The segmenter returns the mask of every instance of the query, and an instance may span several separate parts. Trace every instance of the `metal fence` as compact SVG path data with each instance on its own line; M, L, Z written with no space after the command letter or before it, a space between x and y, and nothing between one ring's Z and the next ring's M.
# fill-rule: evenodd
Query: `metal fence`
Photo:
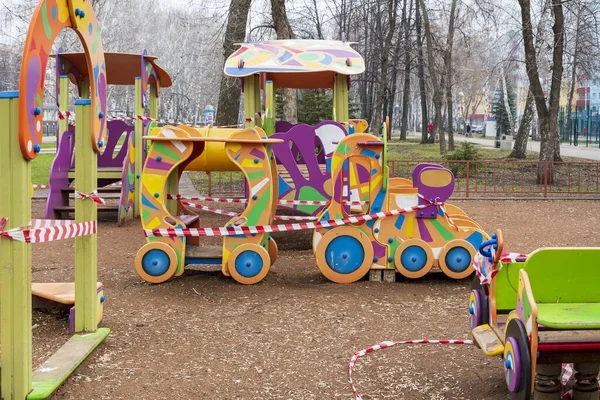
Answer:
M415 166L421 163L433 163L443 165L455 174L455 187L452 198L562 198L566 199L589 198L600 198L600 162L552 162L492 160L480 161L420 160L408 161L388 160L390 176L412 179L412 172ZM213 172L211 173L199 173L201 178L193 178L197 188L201 193L215 197L244 197L244 180L242 172Z

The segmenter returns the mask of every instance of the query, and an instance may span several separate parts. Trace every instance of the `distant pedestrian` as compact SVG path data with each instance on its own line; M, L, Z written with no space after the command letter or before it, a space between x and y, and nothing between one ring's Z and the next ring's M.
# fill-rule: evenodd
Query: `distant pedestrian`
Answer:
M430 133L433 132L433 123L431 122L429 122L428 126L428 130Z
M466 129L466 136L469 137L471 136L471 128L470 124L467 124Z

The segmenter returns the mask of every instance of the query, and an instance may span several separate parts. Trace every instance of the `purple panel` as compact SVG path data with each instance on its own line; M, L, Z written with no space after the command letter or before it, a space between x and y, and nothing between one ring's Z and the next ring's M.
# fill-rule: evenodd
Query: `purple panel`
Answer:
M418 164L413 171L413 185L418 189L418 193L425 197L426 200L419 198L419 205L428 205L430 199L437 200L443 202L447 200L451 195L454 189L454 177L451 171L441 165L433 164ZM446 187L431 187L427 186L421 182L421 174L428 170L445 170L451 177L451 181ZM423 209L424 215L422 218L435 218L437 215L437 206L432 206ZM434 216L431 212L435 212Z
M128 145L131 134L135 129L134 126L128 124L123 121L117 120L108 121L108 134L107 141L104 153L98 156L98 167L122 167L128 150ZM117 154L114 154L115 149L119 141L122 136L125 136L125 140L122 144L120 149Z
M275 128L275 132L278 133L284 133L290 130L290 129L295 125L287 121L276 121Z
M56 155L51 165L49 178L50 188L46 204L45 219L52 219L56 218L54 214L54 208L58 206L68 206L68 192L63 193L63 189L69 188L68 170L71 168L72 156L74 148L74 126L69 126L68 131L63 132L58 143Z

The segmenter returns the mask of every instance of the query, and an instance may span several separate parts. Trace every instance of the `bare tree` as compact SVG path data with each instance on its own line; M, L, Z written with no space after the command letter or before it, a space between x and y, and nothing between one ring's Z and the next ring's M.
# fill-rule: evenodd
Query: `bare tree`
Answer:
M540 120L541 139L540 148L540 161L550 162L554 161L555 153L555 145L558 135L558 114L563 68L564 36L564 18L562 0L552 0L551 4L554 18L553 30L552 78L548 105L540 79L539 68L534 43L531 15L531 0L519 0L521 12L522 31L524 42L526 67L530 85L535 101L538 116ZM538 182L542 184L545 180L545 168L541 163L538 172ZM547 178L549 182L553 183L553 171L550 165Z
M410 87L411 79L410 81L411 69L411 58L410 21L410 16L412 13L412 0L404 0L402 12L401 23L403 27L404 53L404 79L402 105L402 114L401 127L400 140L406 140L408 128L408 120L410 96ZM407 12L407 3L409 3L410 8Z
M251 4L251 0L231 0L228 17L227 26L223 43L223 54L224 60L235 51L235 43L244 41L245 36L248 14ZM239 79L222 76L221 80L218 105L216 119L218 124L223 125L233 125L238 123L241 89Z
M284 0L271 0L272 13L273 23L276 31L277 39L294 39L295 37L287 16L285 2ZM283 119L291 123L297 123L297 117L296 90L294 89L285 88L283 91Z
M420 13L420 0L416 0L415 6L416 20L417 49L418 53L418 74L420 98L421 110L421 144L429 143L430 142L427 131L428 121L428 113L426 89L424 66L423 44L422 25L422 19ZM432 139L431 143L433 143Z

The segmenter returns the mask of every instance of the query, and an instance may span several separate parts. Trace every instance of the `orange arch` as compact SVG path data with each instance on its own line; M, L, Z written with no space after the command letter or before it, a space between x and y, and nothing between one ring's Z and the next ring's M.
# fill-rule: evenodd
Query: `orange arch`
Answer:
M20 147L24 157L30 160L35 158L40 150L42 139L42 129L44 86L47 62L55 38L62 29L70 28L77 32L86 54L87 66L90 78L90 95L92 111L91 126L91 141L95 151L102 152L106 142L106 111L107 90L104 54L98 23L90 1L80 0L42 0L35 8L27 35L22 59L19 102L19 137Z

